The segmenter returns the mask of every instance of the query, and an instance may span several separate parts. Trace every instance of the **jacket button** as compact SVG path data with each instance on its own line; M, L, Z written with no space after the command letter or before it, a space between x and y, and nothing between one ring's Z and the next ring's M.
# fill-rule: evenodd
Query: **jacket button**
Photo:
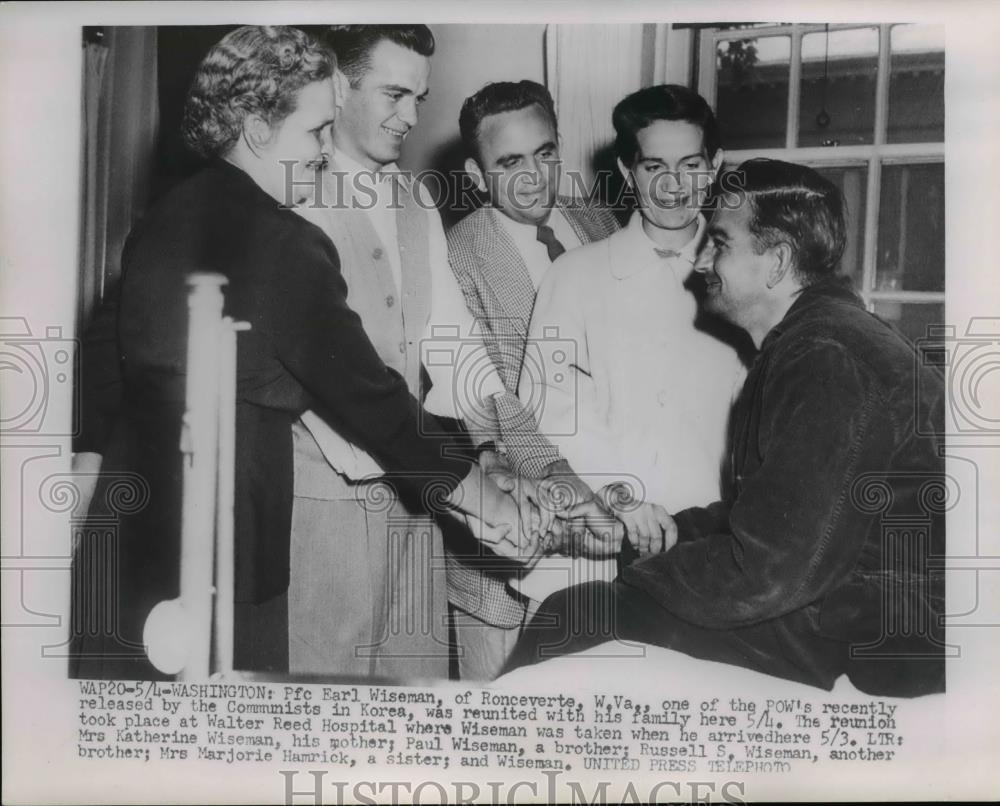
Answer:
M382 249L377 247L372 253L373 259L378 260L382 258L384 253Z
M393 295L388 295L385 300L387 307L392 307L395 303L395 299Z

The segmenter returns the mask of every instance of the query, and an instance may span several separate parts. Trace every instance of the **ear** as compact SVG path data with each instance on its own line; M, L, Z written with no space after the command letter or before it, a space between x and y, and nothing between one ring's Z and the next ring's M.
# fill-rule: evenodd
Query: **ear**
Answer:
M249 148L255 155L259 156L261 151L270 141L272 137L272 131L270 126L259 114L251 113L244 119L243 128L243 136Z
M719 148L710 163L712 175L712 181L714 182L717 178L720 170L724 161L725 154L723 149Z
M487 187L484 174L477 161L470 157L465 160L464 167L466 171L475 181L477 190L483 192L487 192Z
M632 187L633 181L631 170L627 168L620 158L616 158L616 163L620 172L628 185Z
M766 281L768 289L773 289L787 278L792 276L794 260L791 245L782 242L771 248L773 259L772 263L768 270Z
M343 107L347 92L349 88L349 81L346 75L338 68L334 72L333 80L334 88L335 105L339 110Z

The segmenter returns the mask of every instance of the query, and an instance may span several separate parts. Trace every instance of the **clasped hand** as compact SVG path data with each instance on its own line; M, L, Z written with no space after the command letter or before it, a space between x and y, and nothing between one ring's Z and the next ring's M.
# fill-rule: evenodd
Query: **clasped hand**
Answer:
M597 558L612 556L620 551L623 539L627 539L641 556L666 551L676 543L676 525L665 509L659 505L635 499L627 486L616 484L608 485L594 493L575 475L551 477L541 482L542 489L549 492L553 505L559 507L556 518L564 523L561 543L553 543L546 547L550 551L560 551L574 555L580 554Z
M552 515L543 504L535 482L515 476L505 464L490 461L483 464L482 468L474 468L452 495L452 504L464 513L466 523L475 536L499 555L518 562L526 568L532 568L543 553L543 539L551 527Z
M665 551L676 543L676 525L663 506L633 499L628 486L616 484L606 486L595 494L567 465L539 481L519 477L501 463L492 463L486 472L499 488L517 499L523 531L537 541L539 554L533 555L530 564L534 564L541 553L563 553L601 558L617 554L625 537L642 556Z
M479 472L474 469L463 483L466 494L478 486L479 507L460 506L473 533L499 555L516 560L529 570L543 554L561 553L599 558L611 556L619 552L626 537L641 556L666 551L677 542L676 523L662 506L634 499L627 485L610 484L595 493L567 466L540 480L517 476L505 462L493 459L484 462Z

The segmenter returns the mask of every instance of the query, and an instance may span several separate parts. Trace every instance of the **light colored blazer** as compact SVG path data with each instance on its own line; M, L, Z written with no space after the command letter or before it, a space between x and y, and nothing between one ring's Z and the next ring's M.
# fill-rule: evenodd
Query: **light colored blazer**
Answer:
M458 223L448 233L449 261L461 287L470 311L483 328L486 344L508 390L516 394L535 297L535 289L524 261L509 235L496 218L503 214L488 206L476 210ZM583 245L602 240L618 230L617 222L609 210L560 197L557 204Z
M428 256L428 214L411 195L412 187L404 182L399 194L400 208L397 213L399 247L407 256L406 270L401 273L402 289L397 290L385 249L364 209L352 206L348 197L345 203L320 209L305 207L296 209L302 216L321 227L336 246L342 262L342 272L348 288L348 303L361 319L365 331L383 362L404 377L412 395L421 397L421 342L428 325L431 309L431 274ZM350 437L334 431L314 412L306 412L294 429L298 467L302 470L295 479L296 495L324 499L353 499L357 493L349 481L381 474L381 469L370 456L352 444ZM327 193L328 203L335 197Z
M534 422L518 401L516 393L524 359L527 335L535 299L535 289L523 258L498 218L502 214L491 207L482 207L469 215L448 231L449 261L465 297L465 301L481 332L491 359L507 389L507 394L495 397L499 432L516 467L523 473L536 476L559 454L551 444L538 434ZM474 563L447 553L447 565L450 602L492 625L508 628L519 627L524 615L524 605L511 594L504 576L478 569ZM561 197L557 204L582 243L587 244L611 235L619 227L610 211Z

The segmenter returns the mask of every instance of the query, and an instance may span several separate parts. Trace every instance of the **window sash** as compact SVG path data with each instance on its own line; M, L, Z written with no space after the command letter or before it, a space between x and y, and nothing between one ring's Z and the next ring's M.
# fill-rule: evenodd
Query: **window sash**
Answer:
M870 310L876 301L891 302L932 303L944 301L944 292L887 291L875 290L881 179L883 165L944 162L944 143L886 143L889 97L891 23L820 24L796 24L744 29L702 29L700 38L698 90L712 108L716 107L717 51L719 42L774 36L791 36L791 48L785 148L737 150L726 153L726 161L735 164L752 157L766 157L796 162L816 167L867 166L867 178L861 287L860 292ZM877 27L879 34L873 144L821 147L797 147L802 70L801 45L803 35L817 32L865 29Z

